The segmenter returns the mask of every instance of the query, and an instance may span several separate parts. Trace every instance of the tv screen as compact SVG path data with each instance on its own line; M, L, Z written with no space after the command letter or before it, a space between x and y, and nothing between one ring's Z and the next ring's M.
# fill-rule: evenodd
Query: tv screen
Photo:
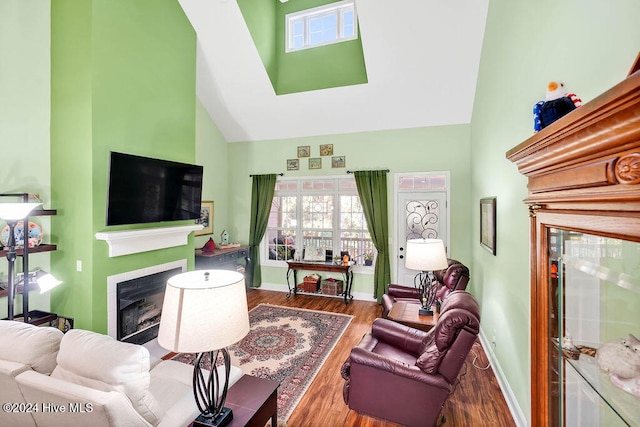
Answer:
M194 219L200 218L203 169L201 166L139 156L111 151L110 161L107 212L107 226Z

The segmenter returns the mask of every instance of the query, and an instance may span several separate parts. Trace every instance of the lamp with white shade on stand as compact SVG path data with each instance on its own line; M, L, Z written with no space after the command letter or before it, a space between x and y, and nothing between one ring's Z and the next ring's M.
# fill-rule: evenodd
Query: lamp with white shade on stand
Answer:
M230 357L226 347L239 341L248 334L250 328L244 276L238 272L223 270L200 270L178 274L168 279L165 293L158 337L158 344L171 352L190 353L198 353L194 362L193 386L196 403L201 414L194 422L193 426L225 426L233 417L231 409L224 407L228 387L230 367ZM221 385L215 363L220 353L224 361L225 375L224 381ZM206 379L202 364L206 357L211 361L211 369Z
M414 277L414 285L418 290L421 301L421 307L418 314L425 315L434 315L432 307L436 304L437 285L433 271L445 269L449 266L444 245L442 240L438 239L412 239L407 241L405 264L405 268L422 271Z
M16 286L14 271L15 262L17 255L15 237L15 228L19 220L25 219L32 210L41 205L41 203L0 203L0 218L6 221L9 228L9 232L7 244L8 251L6 255L8 263L8 320L14 320L14 305ZM27 227L25 227L24 245L28 245L28 234ZM28 277L26 278L23 295L28 293ZM28 312L23 315L25 322L28 322Z

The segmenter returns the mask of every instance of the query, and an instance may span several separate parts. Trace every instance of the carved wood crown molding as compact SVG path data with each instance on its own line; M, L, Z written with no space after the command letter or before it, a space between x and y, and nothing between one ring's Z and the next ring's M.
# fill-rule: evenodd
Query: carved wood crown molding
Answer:
M522 174L528 177L529 196L526 203L546 203L560 200L578 202L606 201L610 202L634 200L640 202L640 167L640 70L598 97L568 114L506 153L506 158L515 163Z
M640 183L640 153L635 152L622 157L616 162L615 169L615 176L620 183L634 185Z

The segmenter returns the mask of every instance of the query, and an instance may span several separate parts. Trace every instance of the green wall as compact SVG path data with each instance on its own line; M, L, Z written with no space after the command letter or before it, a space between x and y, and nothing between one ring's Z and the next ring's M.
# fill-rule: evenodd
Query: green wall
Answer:
M472 264L473 292L482 306L482 333L489 338L495 329L496 343L493 353L524 417L530 420L530 393L529 230L528 210L522 201L527 195L526 181L505 157L506 151L530 137L533 131L532 108L537 101L544 99L546 85L551 80L560 79L584 101L589 101L624 78L638 53L640 5L634 0L614 0L610 2L575 0L566 1L516 2L505 0L494 0L490 2L471 128L471 184ZM497 253L495 257L480 247L475 236L479 235L478 199L486 196L497 196Z
M229 146L218 128L198 100L196 111L196 162L204 167L203 191L202 200L214 201L213 234L195 237L195 247L200 248L207 242L209 238L213 238L216 243L220 242L220 235L227 226L230 214L228 201L229 193L229 172L228 158Z
M251 183L250 174L283 173L287 176L344 175L347 170L388 169L389 219L395 216L393 189L395 173L432 171L451 171L451 228L450 255L463 262L470 262L471 226L469 221L470 201L469 185L470 177L470 150L469 145L470 131L468 125L447 126L346 134L267 141L235 143L229 145L229 204L232 215L229 219L229 231L233 239L247 243L249 235L249 218ZM313 153L318 153L319 145L328 143L334 145L334 155L346 155L346 169L331 169L330 157L324 157L322 170L308 170L306 159L301 159L300 171L286 171L286 159L296 158L298 145L310 145ZM286 269L277 267L264 267L263 272L263 283L284 285ZM373 295L373 282L371 274L355 274L353 291ZM390 224L390 239L394 238L393 224ZM392 254L396 249L391 245Z
M51 255L65 285L52 292L52 310L76 319L76 327L106 332L106 276L185 258L193 267L193 236L188 245L109 259L107 243L95 239L95 233L106 230L105 221L109 150L186 162L195 162L195 64L196 36L177 0L55 0L51 12L51 70L52 88L51 123L52 205L59 210L51 225L59 250ZM83 272L76 272L76 261L83 262ZM110 227L109 231L139 227Z
M1 0L0 5L0 56L2 64L0 68L0 145L2 149L2 167L0 171L0 193L16 193L25 192L39 194L45 208L51 208L51 188L49 184L50 166L49 128L50 116L50 80L49 65L50 55L49 34L50 30L49 11L49 2L40 0ZM30 269L41 268L51 272L49 252L30 255ZM49 307L49 295L32 292L30 296L30 308L48 311ZM45 242L52 242L50 221L49 217L33 217L29 219L42 226ZM0 319L7 316L7 297L0 299ZM6 280L7 262L3 259L0 263L0 276ZM20 296L16 300L16 313L22 313L22 302ZM22 260L18 257L17 268L21 271ZM0 229L4 228L5 222L0 219Z

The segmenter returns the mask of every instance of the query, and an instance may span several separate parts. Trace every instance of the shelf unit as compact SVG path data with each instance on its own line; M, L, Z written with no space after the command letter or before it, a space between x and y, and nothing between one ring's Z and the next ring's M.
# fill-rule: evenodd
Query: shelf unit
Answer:
M531 317L531 424L537 426L594 425L640 425L639 398L614 385L608 373L602 370L593 355L606 342L627 337L629 333L639 336L638 312L640 308L640 202L640 72L637 60L631 74L624 80L592 101L573 111L505 154L528 179L528 196L525 200L530 213ZM567 356L568 336L580 351L575 358Z
M48 252L57 250L57 244L41 244L35 247L24 246L16 249L17 256L22 258L22 272L29 272L29 254L36 253ZM30 285L28 275L24 275L24 285L16 287L16 293L23 294L23 313L28 311L29 291L37 289L35 283ZM23 224L26 224L25 229L28 229L29 217L52 216L57 215L57 211L52 209L37 209L30 212L28 216L23 219ZM24 203L29 202L29 193L19 193L15 194L3 193L0 197L10 197L21 198ZM3 247L0 251L0 257L7 257L8 249ZM8 291L5 289L0 289L0 297L7 297ZM26 285L27 291L23 290ZM28 241L28 231L26 240Z

